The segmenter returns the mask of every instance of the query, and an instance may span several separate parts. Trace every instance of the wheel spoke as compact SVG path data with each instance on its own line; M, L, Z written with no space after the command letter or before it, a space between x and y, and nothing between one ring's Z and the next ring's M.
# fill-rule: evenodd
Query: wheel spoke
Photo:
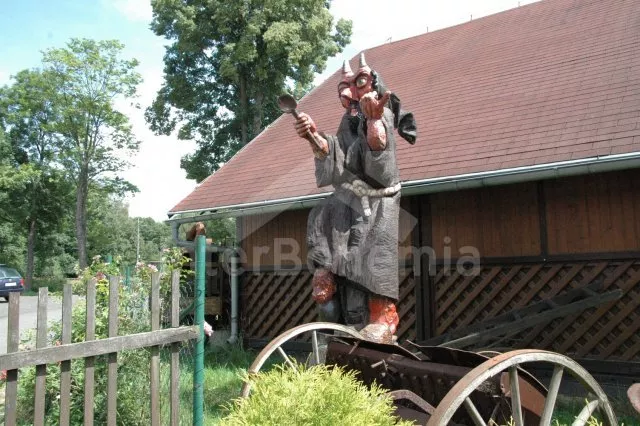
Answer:
M277 349L286 362L292 369L297 370L296 366L295 365L281 347L279 346Z
M557 364L554 368L549 388L545 402L543 413L540 422L540 426L546 426L550 425L553 412L563 374L564 368Z
M320 356L318 342L318 338L317 331L314 330L312 334L312 345L313 353L315 361L315 365L319 365L320 363Z
M598 406L600 401L599 400L595 400L590 402L585 406L572 424L572 426L584 426L589 420L591 416Z
M474 422L475 426L486 426L486 424L479 412L469 397L467 397L464 401L463 403L468 413Z
M522 414L522 409L520 397L519 380L518 375L517 366L513 366L509 368L510 390L511 394L512 416L516 426L524 426Z
M326 322L314 322L299 325L280 334L266 345L259 353L254 361L247 370L250 372L255 373L259 372L265 363L278 348L287 342L302 334L314 331L318 331L325 335L328 331L344 333L347 336L361 340L364 338L354 329L338 324ZM241 393L241 397L248 397L251 390L251 381L246 381L243 385ZM285 361L289 358L284 354ZM283 356L283 350L279 353ZM294 362L288 362L290 366Z
M475 390L482 389L487 380L495 380L498 375L505 394L505 402L511 402L513 425L523 425L523 414L548 417L552 412L552 408L557 401L556 390L560 385L562 376L567 373L579 380L587 391L595 395L596 401L588 403L589 407L580 414L581 419L575 426L583 426L588 423L591 414L596 408L601 411L603 423L612 426L617 426L618 422L605 392L584 367L566 356L552 352L530 349L522 349L505 353L487 360L474 368L455 384L441 400L429 420L428 426L448 425L464 404L466 398L470 397ZM554 370L547 399L541 385L520 367L533 362L551 364ZM523 374L522 382L518 377L519 373ZM523 413L523 403L527 413ZM505 380L508 372L509 381Z

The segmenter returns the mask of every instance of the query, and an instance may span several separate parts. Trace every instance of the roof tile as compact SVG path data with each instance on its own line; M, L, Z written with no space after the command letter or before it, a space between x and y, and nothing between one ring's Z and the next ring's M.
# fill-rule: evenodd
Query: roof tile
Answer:
M418 123L418 139L414 147L399 140L397 154L402 180L423 179L621 153L640 151L640 10L635 2L624 0L545 0L442 30L379 46L366 51L367 61L401 99L405 108L414 112ZM291 116L282 116L219 170L203 182L188 196L173 208L172 212L206 209L321 193L331 188L316 188L313 173L313 158L307 143L296 136ZM337 72L300 101L300 110L312 115L320 129L331 132L336 129L343 111L336 97L336 87L339 76Z

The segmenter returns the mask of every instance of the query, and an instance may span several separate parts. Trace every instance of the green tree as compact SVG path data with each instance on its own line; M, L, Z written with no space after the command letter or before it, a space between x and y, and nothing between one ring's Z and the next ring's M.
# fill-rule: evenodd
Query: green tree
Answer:
M158 261L162 260L162 250L173 246L173 241L171 235L171 229L168 224L161 222L157 222L149 217L144 218L139 218L140 236L140 259L143 261ZM131 219L135 224L138 218Z
M7 192L7 202L11 207L9 214L19 230L24 230L27 235L25 286L30 289L34 272L34 260L38 239L58 231L69 205L71 189L57 160L60 149L60 140L55 129L60 119L56 103L55 87L49 73L38 70L23 70L13 77L13 84L0 90L0 115L3 127L7 129L7 137L11 150L11 159L14 168L29 175L17 190Z
M199 150L182 158L181 165L187 172L188 177L200 181L214 171L279 115L276 103L277 96L286 90L298 93L309 88L315 73L324 71L326 59L339 53L350 40L352 22L340 19L335 26L329 10L330 0L249 0L240 2L219 0L151 0L154 18L151 26L155 33L172 41L165 54L165 81L154 102L146 111L146 118L152 130L159 134L169 134L179 127L178 138L183 139L196 139Z
M16 166L13 157L13 151L9 142L6 137L3 126L0 126L0 263L5 263L13 266L24 272L24 255L25 240L24 235L19 233L16 226L13 207L10 202L15 192L24 190L25 184L29 179L30 171Z
M103 188L96 188L91 194L88 204L89 218L88 247L90 257L98 255L104 256L109 254L121 257L125 264L135 264L138 238L138 219L140 232L140 261L160 261L162 256L162 249L172 246L171 231L168 224L155 222L152 218L133 218L129 217L128 206L119 198Z
M105 256L107 255L120 256L125 263L131 263L135 261L135 230L129 217L127 207L103 188L94 188L90 195L88 202L88 253L91 258L97 255Z
M86 39L72 39L65 48L47 50L44 54L43 63L47 72L51 73L56 85L56 102L60 109L61 121L56 128L63 140L61 152L62 164L71 177L76 188L75 231L77 241L79 267L84 268L87 264L87 202L91 185L97 182L104 187L111 187L116 191L136 190L133 186L115 175L128 165L127 159L139 148L139 142L133 134L127 115L117 110L116 102L134 98L142 77L135 71L138 61L120 59L124 46L116 40L98 41Z

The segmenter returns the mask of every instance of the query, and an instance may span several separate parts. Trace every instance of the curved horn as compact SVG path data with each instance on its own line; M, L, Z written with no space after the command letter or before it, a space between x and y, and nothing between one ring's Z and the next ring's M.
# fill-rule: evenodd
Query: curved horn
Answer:
M353 72L350 66L350 65L349 61L345 60L344 59L342 71L343 75L346 75L353 74Z
M364 52L361 52L359 62L359 66L360 68L364 68L368 66L365 59L365 55Z

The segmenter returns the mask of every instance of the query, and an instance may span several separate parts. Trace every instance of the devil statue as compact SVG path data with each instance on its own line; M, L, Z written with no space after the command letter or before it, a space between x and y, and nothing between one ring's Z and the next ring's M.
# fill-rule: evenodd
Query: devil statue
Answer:
M318 187L332 185L335 192L313 208L309 215L307 228L308 260L310 270L314 271L312 296L318 304L322 320L342 323L356 328L366 338L383 343L391 343L399 322L396 305L399 295L398 264L398 233L400 201L400 181L396 158L396 137L394 132L413 145L416 139L416 124L413 114L402 110L399 98L385 87L380 76L366 64L365 55L361 53L357 72L353 72L348 61L344 62L337 95L345 110L335 135L319 132L310 115L300 113L295 124L298 135L304 139L310 132L319 143L311 145L315 158L315 176Z

